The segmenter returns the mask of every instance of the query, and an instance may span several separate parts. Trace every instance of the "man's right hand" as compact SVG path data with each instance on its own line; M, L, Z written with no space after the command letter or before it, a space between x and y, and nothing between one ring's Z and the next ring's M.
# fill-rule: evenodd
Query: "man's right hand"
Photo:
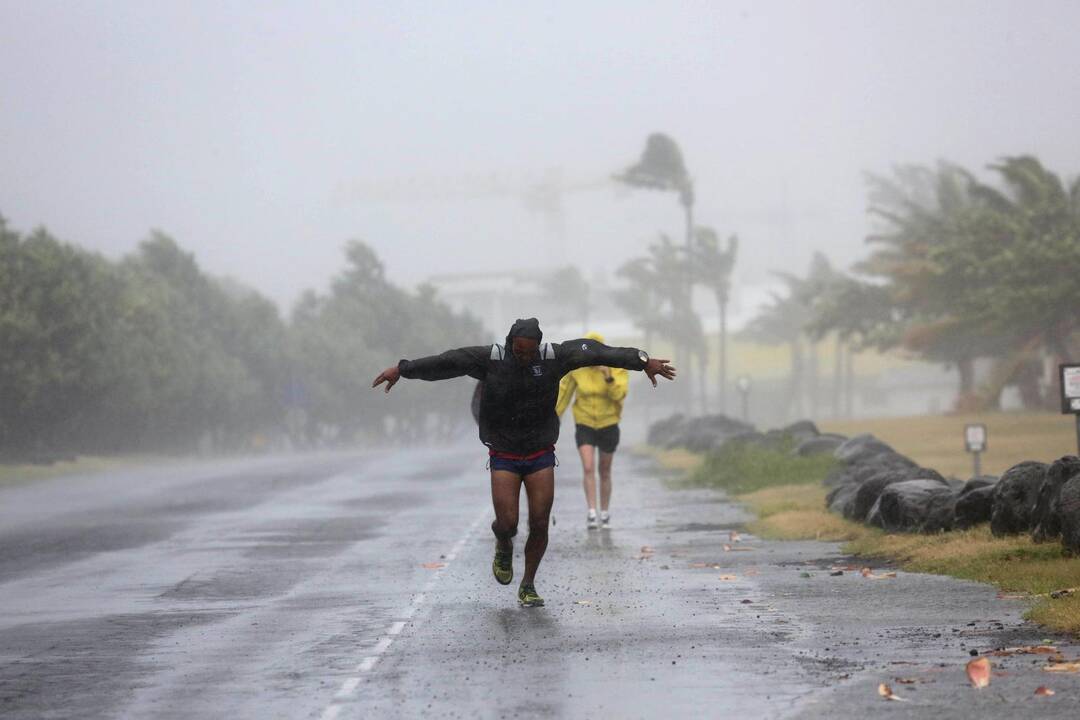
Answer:
M400 372L397 366L391 366L378 375L372 383L372 388L376 388L385 381L386 385L385 392L389 393L392 387L397 383L400 378Z

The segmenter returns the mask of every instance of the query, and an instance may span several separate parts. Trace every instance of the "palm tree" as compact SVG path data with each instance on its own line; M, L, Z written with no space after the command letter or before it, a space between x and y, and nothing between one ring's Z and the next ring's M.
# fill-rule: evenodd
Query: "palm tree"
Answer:
M718 366L718 396L720 413L726 412L727 366L727 306L729 301L731 285L731 273L735 262L738 244L738 239L734 234L728 238L726 250L722 248L718 235L712 228L699 226L695 232L695 243L691 250L690 268L694 281L711 290L717 302L720 326L719 331Z

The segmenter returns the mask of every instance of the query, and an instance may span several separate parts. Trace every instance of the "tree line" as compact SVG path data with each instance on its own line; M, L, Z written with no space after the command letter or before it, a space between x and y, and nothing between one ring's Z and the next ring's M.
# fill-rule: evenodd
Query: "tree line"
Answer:
M1047 366L1076 359L1080 345L1080 177L1067 182L1032 156L1009 156L988 166L994 181L985 181L956 164L941 162L932 167L910 165L895 168L890 175L868 175L869 211L878 226L867 240L870 252L847 272L837 271L819 254L804 277L782 274L786 287L747 329L752 336L792 344L793 377L801 370L800 342L817 342L829 334L852 349L899 350L925 362L942 363L959 371L955 410L976 411L997 408L1004 388L1015 386L1025 408L1052 408L1056 401L1056 386L1045 382ZM976 362L985 359L991 370L981 383L976 380Z
M56 238L43 228L20 235L0 216L0 457L15 458L96 452L252 449L261 445L309 445L387 435L409 439L424 435L452 433L467 417L469 386L444 382L423 390L402 388L415 402L384 403L369 389L372 372L398 357L431 353L452 346L483 342L486 333L474 317L453 312L426 286L413 293L392 285L372 248L356 240L345 245L345 267L324 294L308 290L285 319L271 300L234 281L209 275L171 237L155 231L131 253L116 262Z

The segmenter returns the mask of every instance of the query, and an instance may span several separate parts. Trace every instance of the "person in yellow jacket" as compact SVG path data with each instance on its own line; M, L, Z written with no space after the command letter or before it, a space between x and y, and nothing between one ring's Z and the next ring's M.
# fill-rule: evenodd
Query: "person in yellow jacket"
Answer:
M562 378L556 408L557 415L561 417L573 398L573 414L576 426L575 438L583 468L583 484L588 506L587 525L589 529L610 528L609 504L612 491L611 467L620 436L619 423L630 379L625 369L600 366L578 368ZM597 516L596 484L595 473L597 466L595 448L599 448L600 512ZM591 332L584 337L603 343L604 339L599 333Z

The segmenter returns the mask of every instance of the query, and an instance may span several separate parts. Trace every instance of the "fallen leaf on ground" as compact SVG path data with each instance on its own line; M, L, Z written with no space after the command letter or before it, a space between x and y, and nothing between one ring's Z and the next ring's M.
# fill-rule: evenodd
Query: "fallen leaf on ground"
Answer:
M1048 672L1069 673L1075 673L1080 672L1080 662L1061 662L1059 663L1051 663L1043 666L1043 670Z
M422 566L425 569L439 569L445 567L447 563L439 562L430 562L426 563L423 563Z
M760 574L760 571L756 569L752 568L748 569L744 572L745 577L746 576L756 576Z
M694 568L705 568L709 567L709 564L702 562L689 563L689 567Z
M719 580L726 581L730 581L737 580L739 576L728 574L724 574L719 576Z
M583 600L578 600L574 602L579 605L591 605L593 601L586 599L581 599Z
M981 657L970 661L966 664L966 673L973 687L978 688L982 688L986 687L990 684L991 672L991 663L986 657Z
M896 678L895 681L900 684L914 684L918 681L916 679L908 678Z
M735 543L740 542L740 534L735 531L731 531L729 534L729 541Z
M1034 693L1037 696L1051 696L1055 694L1055 691L1045 686L1039 686Z
M894 693L891 687L885 683L881 683L878 687L878 692L880 696L887 700L898 701L906 701Z
M1076 592L1077 588L1068 588L1064 589L1061 589L1050 592L1049 595L1052 599L1060 599L1067 596L1071 595Z
M722 547L725 552L729 552L732 550L732 546L728 544L724 544Z
M642 546L640 550L641 554L653 554L654 552L653 548L649 546Z
M863 577L871 580L892 579L897 577L897 573L893 571L883 573L879 575L873 573L870 568L864 567L860 572Z

